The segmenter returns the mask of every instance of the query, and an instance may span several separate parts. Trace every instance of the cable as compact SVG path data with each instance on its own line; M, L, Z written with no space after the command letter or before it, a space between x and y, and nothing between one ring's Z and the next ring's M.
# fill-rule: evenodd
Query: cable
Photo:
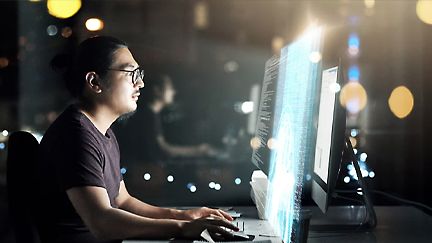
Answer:
M413 201L408 200L404 199L398 197L385 192L374 190L368 190L368 192L379 194L386 196L400 202L404 203L418 206L426 209L432 212L432 208L424 204ZM338 190L335 192L344 193L357 193L357 191L347 190Z

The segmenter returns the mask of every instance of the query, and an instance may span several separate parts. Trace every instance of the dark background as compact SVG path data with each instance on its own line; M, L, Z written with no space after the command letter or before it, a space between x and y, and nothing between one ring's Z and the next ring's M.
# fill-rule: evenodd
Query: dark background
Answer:
M336 66L341 56L347 81L349 66L358 65L360 72L359 82L367 92L367 106L357 115L348 119L347 135L352 128L359 129L357 150L368 154L366 165L377 174L374 178L366 178L369 188L383 191L432 206L432 200L429 177L432 171L431 156L428 152L432 145L431 117L432 71L432 26L421 21L416 13L416 1L377 1L372 10L367 10L363 1L248 1L244 0L222 1L149 1L139 0L117 1L84 1L78 13L67 19L58 19L48 14L46 2L0 1L0 57L8 58L8 65L0 70L0 131L28 130L41 135L68 104L69 98L59 75L50 69L48 63L55 54L70 51L86 38L95 35L111 35L126 41L135 58L145 70L147 83L161 74L170 74L177 92L174 104L163 111L164 131L167 140L176 144L210 143L220 149L234 151L230 160L179 160L136 167L126 166L125 181L131 194L149 203L162 206L179 205L251 205L249 180L254 167L250 160L252 153L250 142L253 135L247 132L248 115L235 111L234 103L248 101L251 87L255 84L262 85L265 62L302 32L316 18L319 24L327 24L322 63L323 69ZM6 147L0 150L0 242L11 233L7 226L6 176L7 138L0 134L0 140ZM405 119L397 118L390 110L388 100L392 91L400 85L407 87L414 96L414 108ZM207 6L207 27L197 27L195 23L195 8L199 3ZM348 37L356 32L360 40L360 54L354 58L348 55ZM90 33L83 24L89 17L96 17L104 21L104 29ZM338 187L355 188L356 182L342 183L347 173L346 164L342 164ZM396 203L380 197L372 197L375 205L392 205ZM59 32L52 37L46 33L48 25L55 25ZM231 61L237 62L238 69L231 72L224 67ZM209 181L221 183L221 190L217 191L208 187ZM73 33L67 38L61 35L63 27L70 27ZM198 190L193 194L187 187L192 182ZM276 37L282 39L282 46L272 45ZM174 182L168 184L166 177L171 174L175 176ZM153 176L148 182L143 179L145 172ZM233 183L236 178L242 179L240 186ZM237 144L227 144L227 137ZM29 198L29 203L37 199Z

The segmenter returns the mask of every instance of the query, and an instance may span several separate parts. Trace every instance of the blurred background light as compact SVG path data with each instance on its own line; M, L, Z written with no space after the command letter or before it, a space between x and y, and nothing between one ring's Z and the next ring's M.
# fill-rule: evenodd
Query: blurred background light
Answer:
M359 49L358 48L352 49L350 46L348 49L348 53L353 57L357 56L359 52Z
M225 72L230 73L237 71L239 67L238 63L234 61L228 61L224 66L224 68Z
M349 68L349 71L348 76L350 81L357 81L359 80L359 76L360 74L359 70L357 66L353 66Z
M48 25L47 31L48 35L53 36L57 34L58 30L56 26L54 25L50 25L49 27Z
M2 135L6 137L7 135L8 137L9 133L7 130L3 130L2 133Z
M350 137L356 137L358 134L358 130L356 129L351 129L350 135L352 136Z
M81 7L82 3L81 4L81 0L48 0L47 2L47 6L49 14L53 16L58 18L63 19L71 17L77 13Z
M369 174L367 170L361 170L361 173L363 177L367 177Z
M372 178L376 177L375 176L375 173L372 171L369 172L369 177Z
M353 149L355 154L357 154L358 150L354 148L355 149Z
M256 137L253 137L250 142L251 147L254 149L258 149L260 147L261 143L260 138Z
M276 36L272 38L272 50L274 54L279 54L284 45L284 40L283 38L279 36Z
M127 170L125 169L127 168L121 168L121 174L125 174Z
M149 173L145 173L147 174L144 174L144 179L148 181L149 180L151 179L151 175Z
M221 185L219 183L215 184L215 188L214 186L215 190L220 190L221 189Z
M40 2L42 0L28 0L31 2Z
M348 170L353 170L354 169L354 165L351 163L352 164L348 164L347 167Z
M409 115L413 108L414 104L414 99L412 94L409 89L403 86L398 86L400 87L395 88L391 94L391 95L388 101L390 109L396 117L400 118L400 119L404 118ZM432 11L431 14L432 16Z
M340 85L337 83L332 83L332 85L331 83L329 87L330 91L331 91L335 93L339 92L341 89Z
M312 52L311 54L310 52L309 58L312 63L317 63L321 60L322 56L321 53L317 52Z
M356 147L357 143L357 139L353 138L354 137L349 137L350 140L353 148Z
M100 19L96 18L91 18L87 20L85 24L86 28L90 31L97 31L103 29L103 23Z
M349 176L345 176L344 178L344 182L347 183L351 182L350 181L350 177Z
M268 148L272 150L277 148L277 142L275 138L270 138L267 143Z
M0 68L4 68L8 66L9 65L9 61L6 57L2 57L1 59L0 57Z
M209 26L208 15L208 5L204 2L200 1L195 4L194 13L194 24L195 28L200 29L204 29L208 27Z
M375 4L375 0L365 0L365 4L367 8L373 8Z
M215 182L210 182L209 184L209 188L213 188L211 189L215 188Z
M197 189L195 185L191 185L193 186L189 186L191 187L189 188L192 193L196 192Z
M417 2L416 9L417 14L421 21L422 21L427 24L432 24L432 1L430 0L420 0Z
M362 110L365 106L367 102L367 97L366 92L362 85L356 82L349 82L349 83L345 85L342 89L340 93L340 101L343 107L345 107L351 113L355 114Z
M5 144L4 143L0 143L0 149L4 149L5 148Z
M170 174L167 178L168 183L169 182L173 182L174 181L174 177L171 175Z
M365 153L361 153L360 156L360 160L364 162L364 160L365 162L367 158L367 154Z
M235 181L236 186L237 185L241 184L241 179L240 178L236 178Z
M243 102L241 108L243 114L248 114L252 112L254 107L254 103L251 101L245 101L247 102Z
M360 44L359 38L357 34L354 33L349 36L348 44L349 48L353 49L357 49L359 48L359 44Z
M311 179L311 175L309 174L308 175L307 173L306 178L308 181Z
M67 38L71 36L72 34L72 29L69 27L65 27L61 29L63 30L62 31L61 33L63 37Z

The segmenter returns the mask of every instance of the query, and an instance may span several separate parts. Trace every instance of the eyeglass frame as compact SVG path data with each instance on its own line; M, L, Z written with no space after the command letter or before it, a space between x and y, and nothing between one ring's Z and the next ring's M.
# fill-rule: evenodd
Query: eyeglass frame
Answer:
M135 86L138 82L138 76L144 83L145 71L143 69L141 70L138 68L137 68L133 70L114 69L107 69L109 70L118 71L122 71L131 73L131 72L133 73L132 80L132 84ZM137 73L137 77L135 80L135 73ZM137 71L138 69L138 73Z

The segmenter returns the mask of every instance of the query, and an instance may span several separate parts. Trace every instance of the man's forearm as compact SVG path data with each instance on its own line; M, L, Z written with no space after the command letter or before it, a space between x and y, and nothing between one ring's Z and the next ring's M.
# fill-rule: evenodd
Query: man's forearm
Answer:
M180 210L171 209L167 208L157 207L147 204L133 197L129 197L121 206L121 209L123 209L134 214L136 214L145 217L157 219L184 219L182 215L183 215L182 211Z
M181 229L183 221L168 219L155 219L143 217L120 209L111 208L105 211L95 219L93 227L89 227L94 230L91 232L99 238L108 239L122 239L133 238L164 239L168 239L182 236Z

